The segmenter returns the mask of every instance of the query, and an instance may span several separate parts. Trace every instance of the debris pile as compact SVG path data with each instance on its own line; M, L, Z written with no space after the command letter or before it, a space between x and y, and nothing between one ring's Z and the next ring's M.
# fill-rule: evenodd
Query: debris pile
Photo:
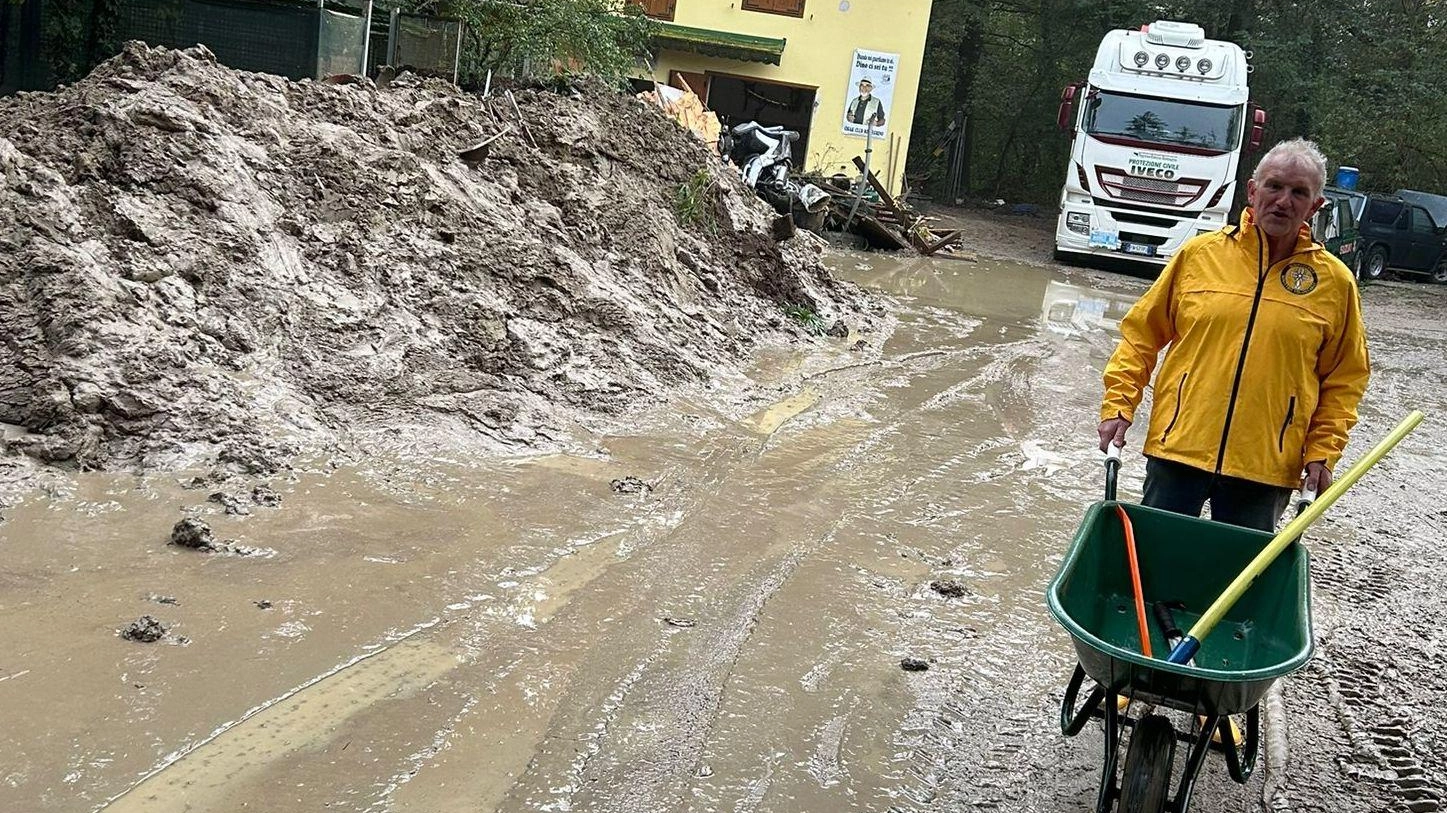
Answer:
M857 320L862 294L834 280L819 262L822 243L806 235L777 244L768 234L772 213L696 140L655 109L631 97L584 86L565 94L527 90L481 99L440 81L401 75L381 90L367 79L343 84L303 82L227 69L202 47L175 51L133 43L74 86L0 100L0 419L8 452L81 467L216 465L253 473L272 471L302 451L423 447L430 442L499 448L563 444L570 426L592 425L689 384L735 380L757 338L799 336L783 306ZM702 202L715 229L683 223L677 211L678 190L701 171L715 176Z
M829 227L853 232L862 236L871 248L914 250L928 257L941 252L952 253L961 246L961 234L959 230L934 231L928 224L929 219L893 196L873 171L868 170L862 158L856 156L853 160L861 175L860 189L852 191L839 183L839 179L810 178L811 182L828 192L832 197L828 221Z
M653 104L697 137L712 151L718 152L722 126L717 115L706 107L698 95L679 77L679 82L685 86L681 89L665 85L655 85L655 89L638 94L638 98L649 104Z

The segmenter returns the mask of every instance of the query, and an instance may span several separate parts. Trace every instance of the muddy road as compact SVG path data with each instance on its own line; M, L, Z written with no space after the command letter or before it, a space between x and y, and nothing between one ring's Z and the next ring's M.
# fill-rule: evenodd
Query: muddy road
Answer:
M1101 744L1097 726L1070 740L1058 733L1058 698L1074 661L1067 638L1046 615L1042 594L1085 505L1100 496L1100 470L1091 449L1100 370L1115 342L1114 323L1145 286L1131 277L992 259L988 239L979 262L835 254L837 272L888 297L882 332L764 352L753 375L762 384L745 401L683 398L638 420L635 433L597 438L593 454L484 461L417 457L226 485L235 515L178 476L83 475L56 481L5 512L0 528L0 811L729 811L1084 811L1093 808ZM1430 419L1312 531L1317 658L1283 685L1269 733L1272 758L1244 788L1230 783L1218 757L1207 763L1193 810L1437 811L1443 795L1447 681L1442 668L1446 456L1447 289L1401 283L1370 286L1364 296L1376 372L1348 458L1352 460L1414 407ZM209 553L165 544L183 514L201 518L233 548ZM116 631L147 614L167 629L154 644L122 640ZM1143 464L1128 463L1122 492L1138 496ZM254 485L268 485L280 498L252 499Z

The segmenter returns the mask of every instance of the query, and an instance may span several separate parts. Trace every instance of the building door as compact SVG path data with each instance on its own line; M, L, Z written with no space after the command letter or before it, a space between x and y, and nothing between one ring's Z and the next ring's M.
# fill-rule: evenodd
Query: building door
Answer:
M718 116L726 129L746 121L755 121L767 126L781 126L800 132L800 139L792 146L793 167L801 169L806 165L809 131L813 116L816 88L780 84L749 78L709 73L708 78L709 106Z

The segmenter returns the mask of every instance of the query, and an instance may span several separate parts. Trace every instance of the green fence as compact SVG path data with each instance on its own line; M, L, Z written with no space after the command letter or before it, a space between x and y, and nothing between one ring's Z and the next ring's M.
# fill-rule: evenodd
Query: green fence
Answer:
M365 9L340 3L297 0L62 0L0 0L0 93L53 88L57 83L75 81L131 39L178 49L204 43L224 65L243 70L273 73L297 80L339 74L374 73L379 66L388 64L455 79L462 27L458 21L376 11L368 27Z

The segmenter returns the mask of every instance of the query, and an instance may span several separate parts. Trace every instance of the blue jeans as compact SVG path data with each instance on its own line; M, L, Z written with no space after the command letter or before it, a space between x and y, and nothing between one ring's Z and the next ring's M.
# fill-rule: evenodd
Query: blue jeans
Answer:
M1273 533L1290 500L1293 489L1220 475L1172 461L1151 457L1147 462L1142 505L1199 517L1206 501L1210 500L1212 520Z

